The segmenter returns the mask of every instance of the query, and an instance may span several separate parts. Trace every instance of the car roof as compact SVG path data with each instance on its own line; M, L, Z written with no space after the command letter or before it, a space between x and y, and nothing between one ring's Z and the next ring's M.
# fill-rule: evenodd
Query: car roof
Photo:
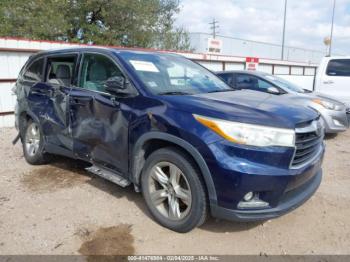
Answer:
M217 74L229 74L231 73L240 74L238 73L247 74L259 76L263 76L267 74L267 73L259 71L245 70L230 70L226 71L218 71L214 73Z
M86 46L82 47L75 47L63 48L53 49L41 51L35 55L38 56L45 55L58 54L70 52L75 52L94 51L107 51L115 53L128 53L149 54L156 54L180 56L180 55L174 53L154 50L147 50L132 48L116 48L97 46Z

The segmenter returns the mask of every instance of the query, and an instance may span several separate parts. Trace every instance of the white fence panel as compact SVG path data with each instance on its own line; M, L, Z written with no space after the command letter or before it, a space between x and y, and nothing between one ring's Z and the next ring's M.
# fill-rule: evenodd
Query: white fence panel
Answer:
M258 69L259 71L264 72L270 74L272 74L273 70L273 66L272 65L264 64L259 64Z
M244 70L245 66L243 63L226 63L225 66L225 71L234 70Z
M292 66L291 69L291 74L294 75L303 75L303 67L296 67Z
M306 67L305 70L305 75L315 75L316 73L316 69L311 67Z
M7 115L5 116L1 116L0 119L0 127L14 127L15 119L14 115Z
M281 75L279 74L284 75L289 75L289 66L283 66L277 65L279 66L275 66L274 69L274 74Z
M17 78L18 74L20 70L31 54L29 53L9 53L1 52L0 55L0 79L6 79Z
M0 88L1 92L0 99L0 112L9 112L14 111L14 108L16 99L15 95L13 95L11 90L15 83L14 82L12 83L0 83Z

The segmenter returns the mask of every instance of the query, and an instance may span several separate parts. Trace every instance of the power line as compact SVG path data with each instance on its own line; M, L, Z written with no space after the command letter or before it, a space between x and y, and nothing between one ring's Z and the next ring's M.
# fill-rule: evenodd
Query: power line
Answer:
M212 30L212 34L213 38L216 38L216 36L218 32L217 30L219 27L218 23L220 23L216 20L215 19L214 17L213 20L213 21L209 23L211 25L210 29Z

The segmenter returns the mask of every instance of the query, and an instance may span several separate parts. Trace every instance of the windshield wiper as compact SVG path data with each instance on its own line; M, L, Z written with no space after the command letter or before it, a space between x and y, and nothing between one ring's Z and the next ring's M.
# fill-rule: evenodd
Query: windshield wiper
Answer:
M166 91L168 92L163 92L157 94L159 95L193 95L193 93L186 92L182 91Z
M207 92L209 93L213 93L222 92L226 92L235 91L239 89L225 89L223 90L215 90Z

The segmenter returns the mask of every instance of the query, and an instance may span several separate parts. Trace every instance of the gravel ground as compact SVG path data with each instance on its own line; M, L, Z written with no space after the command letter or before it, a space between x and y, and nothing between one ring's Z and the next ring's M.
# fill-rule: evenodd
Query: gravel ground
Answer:
M23 157L20 143L13 147L11 143L16 133L13 128L0 129L1 166L0 171L0 254L183 254L346 254L350 254L350 160L350 131L326 139L327 149L324 164L324 179L317 193L305 204L293 212L282 217L262 223L236 223L213 219L209 220L205 225L186 234L178 234L161 227L152 220L140 194L135 193L131 187L125 189L96 177L90 175L83 170L84 164L71 160L60 158L50 165L40 166L31 166L26 163Z

